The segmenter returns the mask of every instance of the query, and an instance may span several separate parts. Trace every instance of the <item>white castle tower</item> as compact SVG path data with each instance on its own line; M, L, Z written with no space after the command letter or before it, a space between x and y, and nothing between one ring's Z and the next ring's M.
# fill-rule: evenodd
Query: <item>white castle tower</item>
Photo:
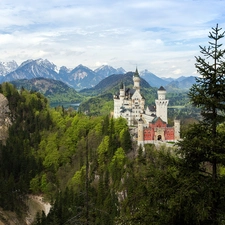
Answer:
M166 92L165 88L161 86L158 90L157 92L158 94L158 98L159 99L155 100L156 108L156 116L161 118L164 122L168 123L167 114L167 108L169 100L165 100Z
M120 84L120 89L119 96L115 95L114 96L114 118L119 118L121 116L120 113L120 109L123 103L125 95L125 87L123 83Z
M138 121L138 131L137 136L138 134L137 142L138 140L138 145L142 145L144 148L144 139L143 134L144 136L143 131L143 125L144 123L141 116L140 119Z

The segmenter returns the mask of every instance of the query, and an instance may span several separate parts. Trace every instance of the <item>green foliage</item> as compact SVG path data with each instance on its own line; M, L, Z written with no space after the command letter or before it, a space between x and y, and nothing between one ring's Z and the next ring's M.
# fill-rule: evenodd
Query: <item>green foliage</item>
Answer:
M119 186L119 185L121 181L122 176L124 172L124 168L126 159L126 156L124 151L122 147L118 148L113 157L109 165L109 170L111 174L113 182L114 182L114 186Z
M50 224L56 221L67 224L86 221L88 212L88 220L93 224L114 224L114 219L118 213L118 198L116 193L112 187L119 187L123 172L126 160L126 156L123 149L120 146L120 139L122 139L127 128L126 122L122 120L117 121L107 116L103 117L88 117L82 114L78 113L70 117L62 110L58 109L52 112L53 118L53 133L47 131L42 134L43 139L40 143L38 152L47 172L32 179L31 184L31 190L38 192L40 190L52 198L57 197L50 214L45 218L37 218L40 224ZM51 162L55 165L66 151L70 161L64 161L58 166L51 166ZM78 200L72 203L66 200L64 195L67 191L68 186L71 190L71 198ZM55 159L53 153L59 151L59 158ZM62 192L59 196L56 192L57 188L61 188ZM68 146L65 146L65 139L64 135L67 136ZM67 148L71 148L71 143L75 148L70 152ZM86 170L87 156L88 152L88 171ZM62 147L64 145L62 153L58 150L63 148ZM50 160L46 163L47 155ZM55 185L55 190L51 188Z
M87 100L81 103L79 107L79 111L84 112L91 116L94 115L106 115L113 111L113 96L111 93L107 93L94 97L90 98Z
M145 104L148 105L154 105L155 103L155 99L157 99L157 88L149 87L148 88L140 86L143 88L141 88L141 92L145 98Z
M107 165L107 161L109 160L109 151L108 153L109 147L109 136L105 136L98 148L97 153L98 151L98 162L100 170L104 170Z
M120 142L121 146L127 154L132 148L132 144L131 137L129 130L128 126L127 128L126 126L125 129L124 127L120 133Z
M169 99L169 105L172 106L184 106L188 104L190 100L188 96L188 92L187 91L181 92L177 92L173 91L175 92L167 92L167 99Z
M76 171L76 172L72 178L70 184L71 187L74 187L75 190L82 190L84 187L84 179L86 171L86 170L85 166L81 166L83 167L80 170Z
M32 193L37 194L41 193L40 186L41 188L41 180L39 176L37 174L35 177L31 179L30 184L30 191L31 189Z
M172 190L171 183L167 183L169 176L175 176L176 173L173 168L173 162L174 160L171 154L163 149L161 150L156 150L153 145L145 145L145 155L139 154L139 158L130 163L126 165L126 171L124 177L124 187L126 191L126 195L121 203L121 215L117 218L119 222L117 223L126 224L176 224L172 222L168 221L167 222L165 217L166 213L166 207L164 199L164 195L168 197L165 192L172 194ZM166 188L162 187L164 182L167 186ZM159 219L160 217L162 221L160 223ZM165 211L163 211L164 206L165 207Z
M6 209L13 210L18 212L23 204L23 198L29 191L30 180L38 173L42 170L42 166L36 158L33 153L37 151L38 144L41 138L40 132L50 127L52 123L47 108L47 100L41 95L37 93L30 93L24 89L19 93L11 84L3 83L0 89L4 95L8 98L10 111L11 111L10 117L13 123L9 128L9 136L5 145L0 145L0 175L1 183L0 192L5 194L1 195L0 206Z
M225 161L224 146L225 137L223 132L219 132L218 126L225 121L224 113L225 109L224 100L225 102L225 80L224 73L225 65L224 58L225 50L221 48L222 44L219 43L224 36L224 32L220 33L221 29L217 25L209 34L209 47L200 47L200 51L204 57L196 56L196 68L201 76L195 80L197 83L190 89L189 96L193 105L199 107L201 110L202 119L198 124L191 127L186 134L184 140L179 145L180 147L178 152L182 157L182 162L185 169L190 171L189 177L196 176L201 182L201 192L195 194L195 196L191 194L191 200L200 198L200 194L204 195L206 193L205 201L202 203L205 209L204 214L198 217L202 224L221 224L224 219L223 207L225 203L224 200L224 192L221 188L221 184L223 187L224 177L220 176L218 168L224 165Z

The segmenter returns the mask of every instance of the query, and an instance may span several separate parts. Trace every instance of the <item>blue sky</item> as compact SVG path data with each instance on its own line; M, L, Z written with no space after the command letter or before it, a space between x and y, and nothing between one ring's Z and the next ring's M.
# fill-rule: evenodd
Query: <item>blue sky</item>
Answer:
M40 58L47 59L57 65L57 67L63 66L74 68L80 64L95 69L105 63L116 68L122 67L127 71L134 71L137 65L139 71L146 69L161 77L174 77L196 75L195 62L195 56L200 55L199 46L208 46L208 33L217 24L225 31L225 0L219 0L98 0L40 0L36 1L26 0L0 0L0 61L5 62L14 60L19 64L28 59L36 59ZM223 42L225 47L225 38Z

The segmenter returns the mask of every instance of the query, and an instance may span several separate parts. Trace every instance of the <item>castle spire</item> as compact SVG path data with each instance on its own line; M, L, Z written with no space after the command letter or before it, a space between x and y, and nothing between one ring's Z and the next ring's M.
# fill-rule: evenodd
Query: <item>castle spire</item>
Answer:
M124 85L122 81L120 84L120 89L124 89Z
M136 66L136 70L133 76L136 77L140 77L138 71L138 70Z
M136 66L136 70L134 74L133 73L133 77L134 87L133 88L139 91L140 91L140 78L137 67Z

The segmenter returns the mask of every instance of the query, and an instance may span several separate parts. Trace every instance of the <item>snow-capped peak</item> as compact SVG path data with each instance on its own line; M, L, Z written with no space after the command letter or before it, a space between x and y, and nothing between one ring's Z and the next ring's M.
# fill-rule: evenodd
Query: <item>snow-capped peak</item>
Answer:
M5 76L9 73L17 69L18 67L17 63L13 60L14 61L4 62L0 62L0 76Z

